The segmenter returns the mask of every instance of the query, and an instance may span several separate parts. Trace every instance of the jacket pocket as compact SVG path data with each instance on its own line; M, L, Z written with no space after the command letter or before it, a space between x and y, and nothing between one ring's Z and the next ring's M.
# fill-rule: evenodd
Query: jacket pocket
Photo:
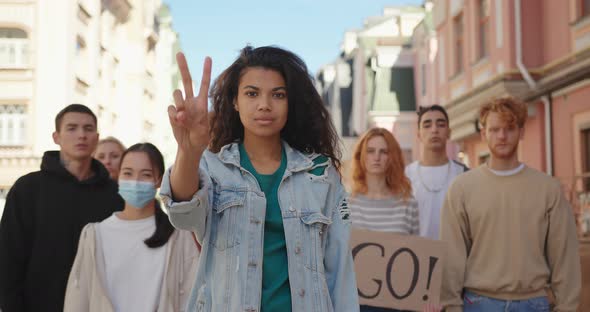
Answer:
M207 285L205 284L206 285L202 285L198 291L196 303L196 311L201 312L211 311L211 301L208 295L207 289Z
M215 191L212 218L212 224L211 241L215 248L219 250L225 250L239 244L240 237L241 223L244 219L245 211L246 192L242 191L237 191L233 189L223 189Z
M323 247L324 238L327 234L326 232L329 226L332 222L332 220L320 212L312 212L301 216L302 234L303 241L308 243L303 244L303 249L305 260L305 265L308 269L322 273L324 272L324 264L323 266L324 254Z

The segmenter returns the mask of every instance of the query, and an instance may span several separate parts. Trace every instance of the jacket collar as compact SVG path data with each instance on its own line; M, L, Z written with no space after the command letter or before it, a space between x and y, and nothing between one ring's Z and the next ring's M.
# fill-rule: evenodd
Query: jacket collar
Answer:
M305 154L293 148L286 142L282 140L283 147L287 156L287 166L286 171L295 172L306 170L313 167L313 159L319 155L315 154ZM235 142L224 146L221 149L217 154L213 154L221 161L227 164L231 164L240 167L239 143Z

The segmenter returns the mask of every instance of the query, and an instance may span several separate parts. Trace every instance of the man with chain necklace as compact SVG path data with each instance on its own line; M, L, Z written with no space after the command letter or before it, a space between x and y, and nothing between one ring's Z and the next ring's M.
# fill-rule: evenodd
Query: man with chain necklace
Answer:
M449 119L446 110L439 104L426 107L421 107L418 112L418 136L422 150L419 159L407 166L405 172L412 184L413 195L418 202L420 223L420 236L432 239L439 239L440 211L448 188L455 177L468 170L464 164L449 159L447 155L447 142L450 136Z

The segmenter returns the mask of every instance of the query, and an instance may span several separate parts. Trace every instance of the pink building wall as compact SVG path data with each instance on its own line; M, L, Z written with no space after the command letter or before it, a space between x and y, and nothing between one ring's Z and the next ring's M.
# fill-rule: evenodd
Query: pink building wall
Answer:
M590 85L554 98L553 101L553 141L554 169L555 175L564 180L570 180L576 175L581 174L581 168L576 168L576 164L581 164L581 154L574 152L576 148L581 142L576 140L576 131L578 131L574 118L585 113L590 112ZM589 118L583 118L576 123L583 124L590 122Z
M543 60L545 64L553 62L572 52L572 41L570 29L571 12L567 1L543 0L543 10L542 14L543 22L543 50L544 55ZM535 0L527 0L536 3L538 2Z
M492 77L507 71L517 71L516 67L514 43L514 7L512 1L500 1L500 15L495 1L490 1L490 15L488 23L488 36L487 40L488 56L480 60L478 54L478 9L476 1L464 1L464 6L461 11L463 16L463 71L458 76L455 71L455 54L454 50L455 40L453 22L456 16L451 16L450 0L438 0L437 5L445 3L446 11L446 20L437 27L437 40L443 41L445 51L443 56L437 55L434 65L438 79L439 62L444 58L445 68L444 80L438 82L435 89L439 97L447 101L451 100L451 88L464 82L467 92L474 87L473 82L474 70L481 66L490 66L492 73ZM523 25L529 32L538 33L538 23L534 17L528 25ZM538 10L538 5L534 5L537 0L523 0L523 11L531 10L524 5L531 6ZM497 37L500 31L502 40L499 46L497 42ZM529 41L541 41L530 36ZM529 53L538 53L538 49L532 49ZM538 55L535 60L540 64L540 59ZM527 51L523 51L526 58L531 56L526 55Z
M455 76L453 18L450 14L450 1L446 0L447 16L446 21L437 28L439 40L444 40L446 80L441 81L435 89L444 99L451 100L451 89L458 84L464 84L468 92L474 88L473 79L475 67L480 66L479 62L483 62L485 66L490 66L494 76L507 72L521 75L516 65L515 32L515 13L513 1L501 1L499 13L495 1L490 1L490 11L488 41L488 56L483 60L479 60L477 55L478 25L476 1L465 1L462 11L464 23L463 46L463 72ZM549 0L521 0L522 51L524 64L535 78L536 70L571 53L570 17L570 8L565 2ZM534 104L536 114L530 117L526 126L526 139L522 142L520 155L531 167L541 170L546 170L545 161L545 134L543 104ZM480 135L473 135L462 142L471 163L477 163L480 154L487 150L485 144L480 144ZM498 31L502 32L501 36L502 40L501 44L497 43ZM438 58L433 66L435 70L439 68L437 62L441 60Z
M544 27L552 23L542 23L545 19L544 14L545 10L543 5L539 5L539 0L521 0L522 4L521 17L523 61L524 65L530 68L542 66L543 62L544 49L539 47L543 47L545 41L543 37L546 33ZM514 33L514 30L509 30L513 33Z
M529 110L534 110L533 114L529 116L524 128L525 132L524 136L519 145L519 159L530 167L542 171L546 171L545 160L546 159L544 133L545 129L544 124L544 115L543 104L540 102L529 105Z
M443 51L436 51L436 57L432 63L427 63L426 73L431 77L427 81L427 95L421 96L421 70L418 64L415 72L417 105L426 105L437 103L444 104L453 100L452 93L459 85L465 88L463 95L471 92L474 87L474 78L480 73L487 70L491 71L490 80L504 74L520 79L521 75L517 65L516 55L515 14L515 1L490 0L490 9L488 41L488 56L479 61L477 52L478 34L477 1L464 0L462 11L464 24L463 31L463 72L457 76L454 71L454 47L453 16L451 16L451 0L439 0L435 2L435 11L437 6L446 8L445 19L436 29L437 36L436 41L442 41ZM521 0L521 18L523 63L535 80L540 79L553 66L576 53L574 46L577 37L590 32L590 26L574 30L575 24L589 18L580 16L580 0ZM553 174L563 179L580 173L580 143L573 127L574 120L587 118L575 116L587 112L590 123L590 84L573 91L562 91L563 95L554 98L552 107L553 155ZM544 105L539 101L528 105L535 111L529 117L525 126L525 137L520 146L519 155L523 161L533 168L544 171L548 170L546 162L545 137L546 133ZM487 147L482 141L478 133L458 141L472 166L478 163L479 156L486 153ZM430 53L431 46L425 44L417 48L416 55ZM441 60L444 61L444 76L439 73ZM434 46L437 50L442 45L435 42Z
M495 96L508 93L527 98L531 112L525 126L525 135L518 149L519 159L534 169L548 172L546 148L546 137L549 130L552 134L551 150L553 175L561 181L567 198L588 190L575 177L590 170L585 165L584 144L582 136L590 127L590 12L582 10L583 0L521 0L522 61L538 85L533 89L543 94L532 92L523 79L517 66L515 24L516 26L515 5L519 0L489 0L490 8L487 58L477 60L477 48L478 30L476 0L435 0L435 17L443 22L436 26L437 39L445 51L439 51L431 70L439 80L429 94L435 94L441 104L449 104L450 109L454 110L452 118L459 118L455 128L465 132L456 138L471 167L476 167L489 151L479 133L472 133L467 123L472 118L477 106ZM451 16L451 3L463 4L463 73L455 76L454 61L453 15ZM582 302L578 311L590 311L590 268L583 273ZM546 129L546 112L539 96L552 95L550 129ZM590 239L581 237L582 263L590 263ZM480 88L477 93L473 92L477 82L481 83L482 77L496 89ZM444 76L438 74L440 62L444 62ZM445 7L446 13L436 12ZM574 200L571 205L576 209L576 205Z
M479 158L489 150L485 142L481 140L479 135L475 135L468 138L463 141L463 151L468 159L467 164L469 167L474 168L480 165Z
M502 38L502 47L495 47L496 62L501 62L506 71L516 70L516 61L515 56L516 52L515 45L515 34L514 32L515 26L513 1L501 1L502 5ZM492 20L497 18L492 10ZM522 11L528 10L529 9L523 6Z

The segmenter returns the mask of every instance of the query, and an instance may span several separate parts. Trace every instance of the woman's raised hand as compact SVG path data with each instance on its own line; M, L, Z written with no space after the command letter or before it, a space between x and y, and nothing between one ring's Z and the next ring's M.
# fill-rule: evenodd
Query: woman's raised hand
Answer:
M183 153L187 153L200 156L205 150L209 143L208 93L210 83L212 62L211 58L206 57L204 61L203 70L198 96L193 94L192 80L184 54L179 52L176 56L185 92L183 97L182 93L178 88L173 92L173 96L175 104L168 107L168 114L173 133L178 145L178 152Z

